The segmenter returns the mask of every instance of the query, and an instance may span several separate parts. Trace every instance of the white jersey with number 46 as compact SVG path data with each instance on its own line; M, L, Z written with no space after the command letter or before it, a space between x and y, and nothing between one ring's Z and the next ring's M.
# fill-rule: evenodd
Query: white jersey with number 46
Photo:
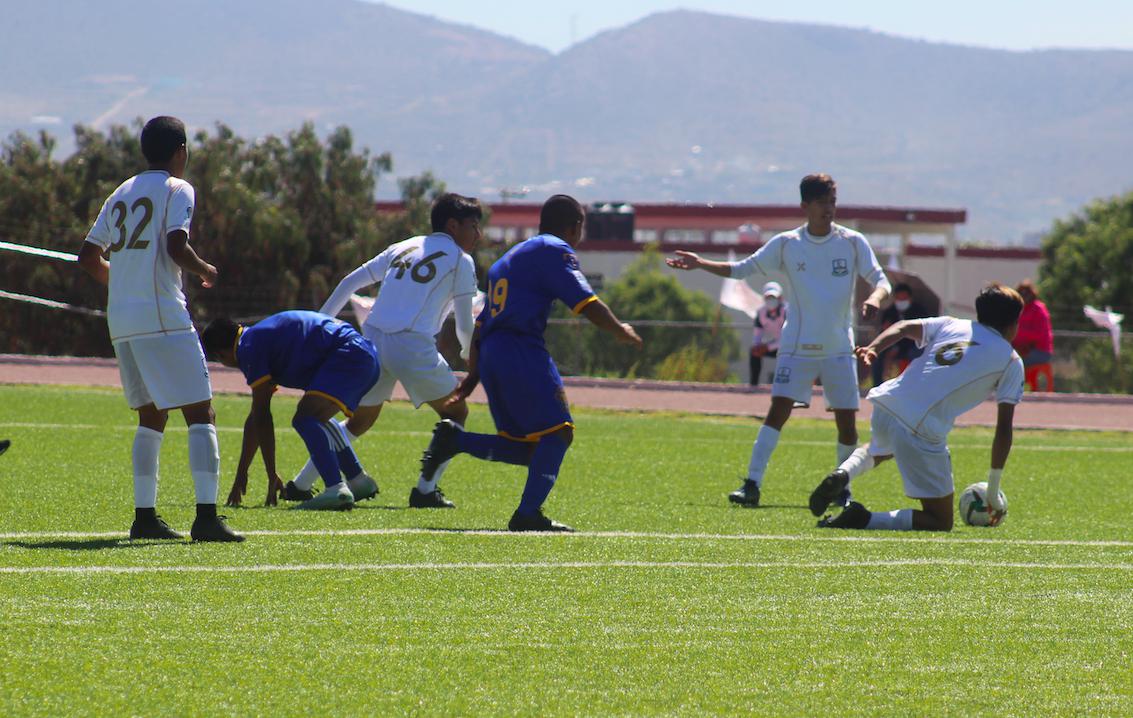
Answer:
M451 312L454 297L476 294L475 263L471 256L463 251L447 233L436 232L425 236L417 236L392 245L377 256L363 265L373 283L381 283L380 290L365 324L388 334L409 330L433 336L439 332L446 317Z
M106 201L85 240L109 252L108 325L113 342L145 337L175 334L191 331L193 327L182 288L181 270L170 257L167 250L167 235L179 229L189 233L194 203L194 189L189 183L158 170L150 170L125 180Z
M977 322L944 316L918 320L924 333L918 346L926 349L921 356L913 360L901 375L871 390L868 397L873 403L892 414L915 434L934 443L943 443L956 418L985 400L994 392L996 403L1017 404L1022 398L1024 374L1023 363L1010 344L997 331Z

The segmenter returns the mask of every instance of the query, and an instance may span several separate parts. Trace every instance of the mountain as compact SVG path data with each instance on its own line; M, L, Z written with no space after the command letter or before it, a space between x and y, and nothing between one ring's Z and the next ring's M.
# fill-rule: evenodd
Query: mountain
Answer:
M664 12L582 42L557 55L480 30L357 0L205 0L165 6L160 17L135 0L76 3L63 0L7 0L0 38L0 133L37 127L32 118L62 118L52 131L63 136L72 122L120 122L161 112L178 114L199 127L221 120L243 134L281 133L310 118L321 128L348 123L361 143L393 154L398 175L433 169L454 189L494 199L500 187L531 186L534 198L558 189L586 199L677 200L792 203L801 175L825 170L839 179L842 203L968 207L970 237L983 241L1012 241L1072 212L1089 199L1133 189L1127 158L1133 154L1133 51L1005 51L923 42L855 29L762 21L687 11Z

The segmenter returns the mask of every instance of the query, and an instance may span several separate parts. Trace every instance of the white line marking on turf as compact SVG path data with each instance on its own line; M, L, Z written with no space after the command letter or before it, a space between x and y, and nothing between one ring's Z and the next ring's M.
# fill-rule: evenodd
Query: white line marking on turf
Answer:
M26 574L31 573L82 574L91 573L130 574L139 573L251 573L321 571L486 570L533 569L587 569L620 568L660 569L679 568L726 569L763 569L786 568L814 569L833 568L918 567L951 566L973 567L969 561L952 559L909 559L905 560L844 561L833 564L828 562L693 562L683 561L661 562L623 561L578 562L485 562L431 563L291 564L269 564L238 566L204 566L200 565L146 566L0 567L0 573ZM1010 569L1099 570L1133 570L1133 564L1048 564L1029 562L991 562L978 564L978 567Z
M309 529L251 530L240 532L248 536L281 537L298 536L325 537L352 537L418 535L441 536L474 536L525 539L578 539L597 538L687 541L818 542L878 543L973 544L980 545L1112 547L1133 549L1133 541L1109 540L974 538L950 535L926 536L918 535L803 535L676 533L618 531L603 531L564 533L516 533L505 531L469 529L385 528L381 529L337 529L317 530ZM126 539L126 531L112 532L22 532L0 533L0 540L70 539Z
M685 561L663 562L617 561L583 562L470 562L446 563L272 564L229 566L177 565L169 566L72 566L0 567L0 574L129 574L152 573L257 573L325 571L413 571L547 569L595 569L618 568L643 569L777 569L879 568L957 566L967 568L1078 570L1133 570L1133 564L1114 563L1098 564L1074 564L1070 563L1048 564L1029 562L990 562L973 565L970 561L951 559L911 559L895 560L820 562L689 562Z

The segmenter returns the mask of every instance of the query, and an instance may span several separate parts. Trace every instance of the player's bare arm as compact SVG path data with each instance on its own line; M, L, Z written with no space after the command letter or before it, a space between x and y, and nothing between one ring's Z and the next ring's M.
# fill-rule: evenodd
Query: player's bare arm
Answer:
M246 491L247 472L256 451L257 446L261 453L268 479L265 505L276 505L278 492L282 489L282 482L278 474L276 466L274 424L270 406L272 396L276 386L269 381L253 387L252 407L245 425L241 455L233 488L234 494L242 480L243 490L240 494Z
M188 243L188 234L183 230L177 230L168 234L167 241L167 251L170 257L180 268L201 278L203 287L209 288L215 285L219 274L216 267L202 260Z
M921 323L915 321L903 320L890 326L880 333L869 345L856 347L853 352L858 358L862 359L867 366L872 365L873 361L884 351L901 339L908 338L920 343L923 336L923 327Z
M682 250L677 250L674 257L665 258L666 264L673 268L683 270L703 269L715 275L727 278L731 276L731 264L727 262L708 260L701 257L693 252Z
M631 345L640 350L644 344L630 324L621 322L617 318L602 300L598 299L586 305L581 312L585 317L595 325L613 335L618 342Z
M861 310L861 315L864 320L873 320L879 315L881 304L889 297L889 289L884 285L878 285L873 291L867 299L863 303Z
M225 505L234 507L241 505L243 497L247 490L248 472L252 462L258 450L259 444L251 411L245 421L242 442L241 451L236 470L232 487Z
M991 451L991 466L988 476L986 495L989 507L989 514L992 526L997 525L1002 519L1005 513L1005 507L1000 500L1000 483L1003 471L1010 453L1013 441L1013 420L1015 405L1007 402L998 404L996 428Z
M109 262L103 257L103 249L90 241L83 243L78 256L78 263L83 270L101 284L108 285L109 281Z

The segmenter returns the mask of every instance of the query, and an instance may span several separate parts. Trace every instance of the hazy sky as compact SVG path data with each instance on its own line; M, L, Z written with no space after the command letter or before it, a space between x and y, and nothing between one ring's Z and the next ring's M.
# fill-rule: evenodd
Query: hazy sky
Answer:
M931 2L920 0L811 0L801 3L760 0L686 0L677 3L660 0L565 0L521 3L510 0L383 0L393 6L487 29L556 51L608 29L619 27L658 11L683 8L763 19L829 24L868 29L906 37L961 44L1021 50L1056 47L1133 49L1133 0L954 0Z

